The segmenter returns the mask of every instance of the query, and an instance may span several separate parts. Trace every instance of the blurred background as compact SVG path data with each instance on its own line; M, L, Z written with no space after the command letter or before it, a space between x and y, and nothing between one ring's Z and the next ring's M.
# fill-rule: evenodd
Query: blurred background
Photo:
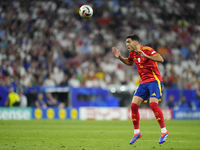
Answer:
M200 9L200 1L196 0L111 0L104 1L98 0L50 0L46 1L38 0L0 0L0 71L0 107L13 105L23 107L38 107L42 108L55 107L61 108L68 107L96 106L97 107L129 107L132 99L133 94L140 82L140 78L135 65L131 67L123 64L112 55L111 48L114 46L118 48L124 57L128 57L129 53L125 46L125 40L127 35L132 34L136 34L140 37L142 45L149 46L162 55L164 59L164 63L158 63L159 69L162 76L164 85L162 101L159 105L163 108L178 109L193 111L199 111L200 105ZM89 19L82 19L78 13L79 7L84 4L88 4L93 8L94 12L93 16ZM11 104L7 103L10 93L16 93L19 97L15 101L20 102ZM147 103L140 107L149 107ZM15 96L11 95L11 99Z

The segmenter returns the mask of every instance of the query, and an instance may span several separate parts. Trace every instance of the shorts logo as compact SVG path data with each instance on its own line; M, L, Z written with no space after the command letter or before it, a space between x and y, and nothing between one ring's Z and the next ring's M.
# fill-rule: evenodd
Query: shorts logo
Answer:
M156 96L155 92L154 94L153 92L152 96Z

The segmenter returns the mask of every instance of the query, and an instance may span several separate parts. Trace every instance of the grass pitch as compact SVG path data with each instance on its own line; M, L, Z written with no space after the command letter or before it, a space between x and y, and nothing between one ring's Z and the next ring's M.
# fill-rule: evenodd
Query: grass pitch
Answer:
M133 126L131 121L96 121L92 120L88 121L70 120L40 120L18 121L6 121L0 120L0 150L121 150L138 149L147 150L151 149L153 150L157 149L178 150L200 150L200 121L189 121L185 120L179 121L177 120L165 121L169 134L166 142L160 145L158 143L160 136L160 129L158 124L156 120L145 121L143 120L140 121L140 130L142 131L143 135L137 142L132 145L129 145L129 141L130 141L133 135Z

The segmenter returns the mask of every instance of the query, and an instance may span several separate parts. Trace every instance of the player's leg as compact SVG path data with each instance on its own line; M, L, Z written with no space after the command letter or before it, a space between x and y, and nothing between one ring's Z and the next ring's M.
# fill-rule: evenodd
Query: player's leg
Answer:
M151 97L149 101L150 102L150 106L152 110L153 111L156 118L161 128L165 128L165 126L164 117L162 112L159 106L158 105L158 99L154 97Z
M161 136L159 142L159 144L161 144L165 142L168 135L169 134L165 126L164 117L162 112L159 106L158 105L158 101L160 100L156 99L158 98L152 97L150 99L150 106L153 111L156 118L160 126L161 130Z
M131 108L131 112L132 120L134 127L134 134L140 133L139 132L139 122L140 118L139 111L138 112L139 107L143 101L143 98L142 98L138 96L134 96L132 100Z
M149 96L148 88L147 88L146 84L142 84L142 85L140 84L137 90L134 95L133 100L132 98L131 111L132 121L134 128L134 134L132 139L129 144L132 144L137 141L136 140L142 136L142 134L139 129L139 122L140 118L139 111L138 112L139 107L145 98Z
M131 113L132 121L134 128L134 134L132 139L129 144L132 144L136 142L138 138L139 138L143 135L142 134L139 129L139 122L140 118L139 111L138 112L139 107L143 101L143 98L142 98L138 96L134 96L132 100L131 109Z
M151 96L149 100L149 104L160 126L161 130L161 137L159 141L160 144L165 142L168 135L169 134L167 130L166 129L165 125L164 118L163 114L159 106L158 105L159 99L161 98L162 94L161 88L162 86L160 81L160 83L156 81L154 82L152 82L149 87L150 92L150 96Z

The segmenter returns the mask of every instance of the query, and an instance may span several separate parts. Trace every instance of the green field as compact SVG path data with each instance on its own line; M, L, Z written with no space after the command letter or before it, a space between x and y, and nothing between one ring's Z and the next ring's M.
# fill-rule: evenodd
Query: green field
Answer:
M166 125L169 132L168 140L162 145L158 144L158 141L160 137L160 129L158 123L154 120L148 121L140 120L140 130L142 131L143 135L137 142L132 145L129 145L129 141L131 140L133 133L133 127L131 121L96 121L92 120L88 121L60 120L40 120L18 121L4 121L0 120L0 150L65 150L63 149L70 150L118 150L140 149L147 150L151 149L153 150L157 149L182 150L184 149L189 150L200 150L200 121L175 121L177 120L166 121Z

